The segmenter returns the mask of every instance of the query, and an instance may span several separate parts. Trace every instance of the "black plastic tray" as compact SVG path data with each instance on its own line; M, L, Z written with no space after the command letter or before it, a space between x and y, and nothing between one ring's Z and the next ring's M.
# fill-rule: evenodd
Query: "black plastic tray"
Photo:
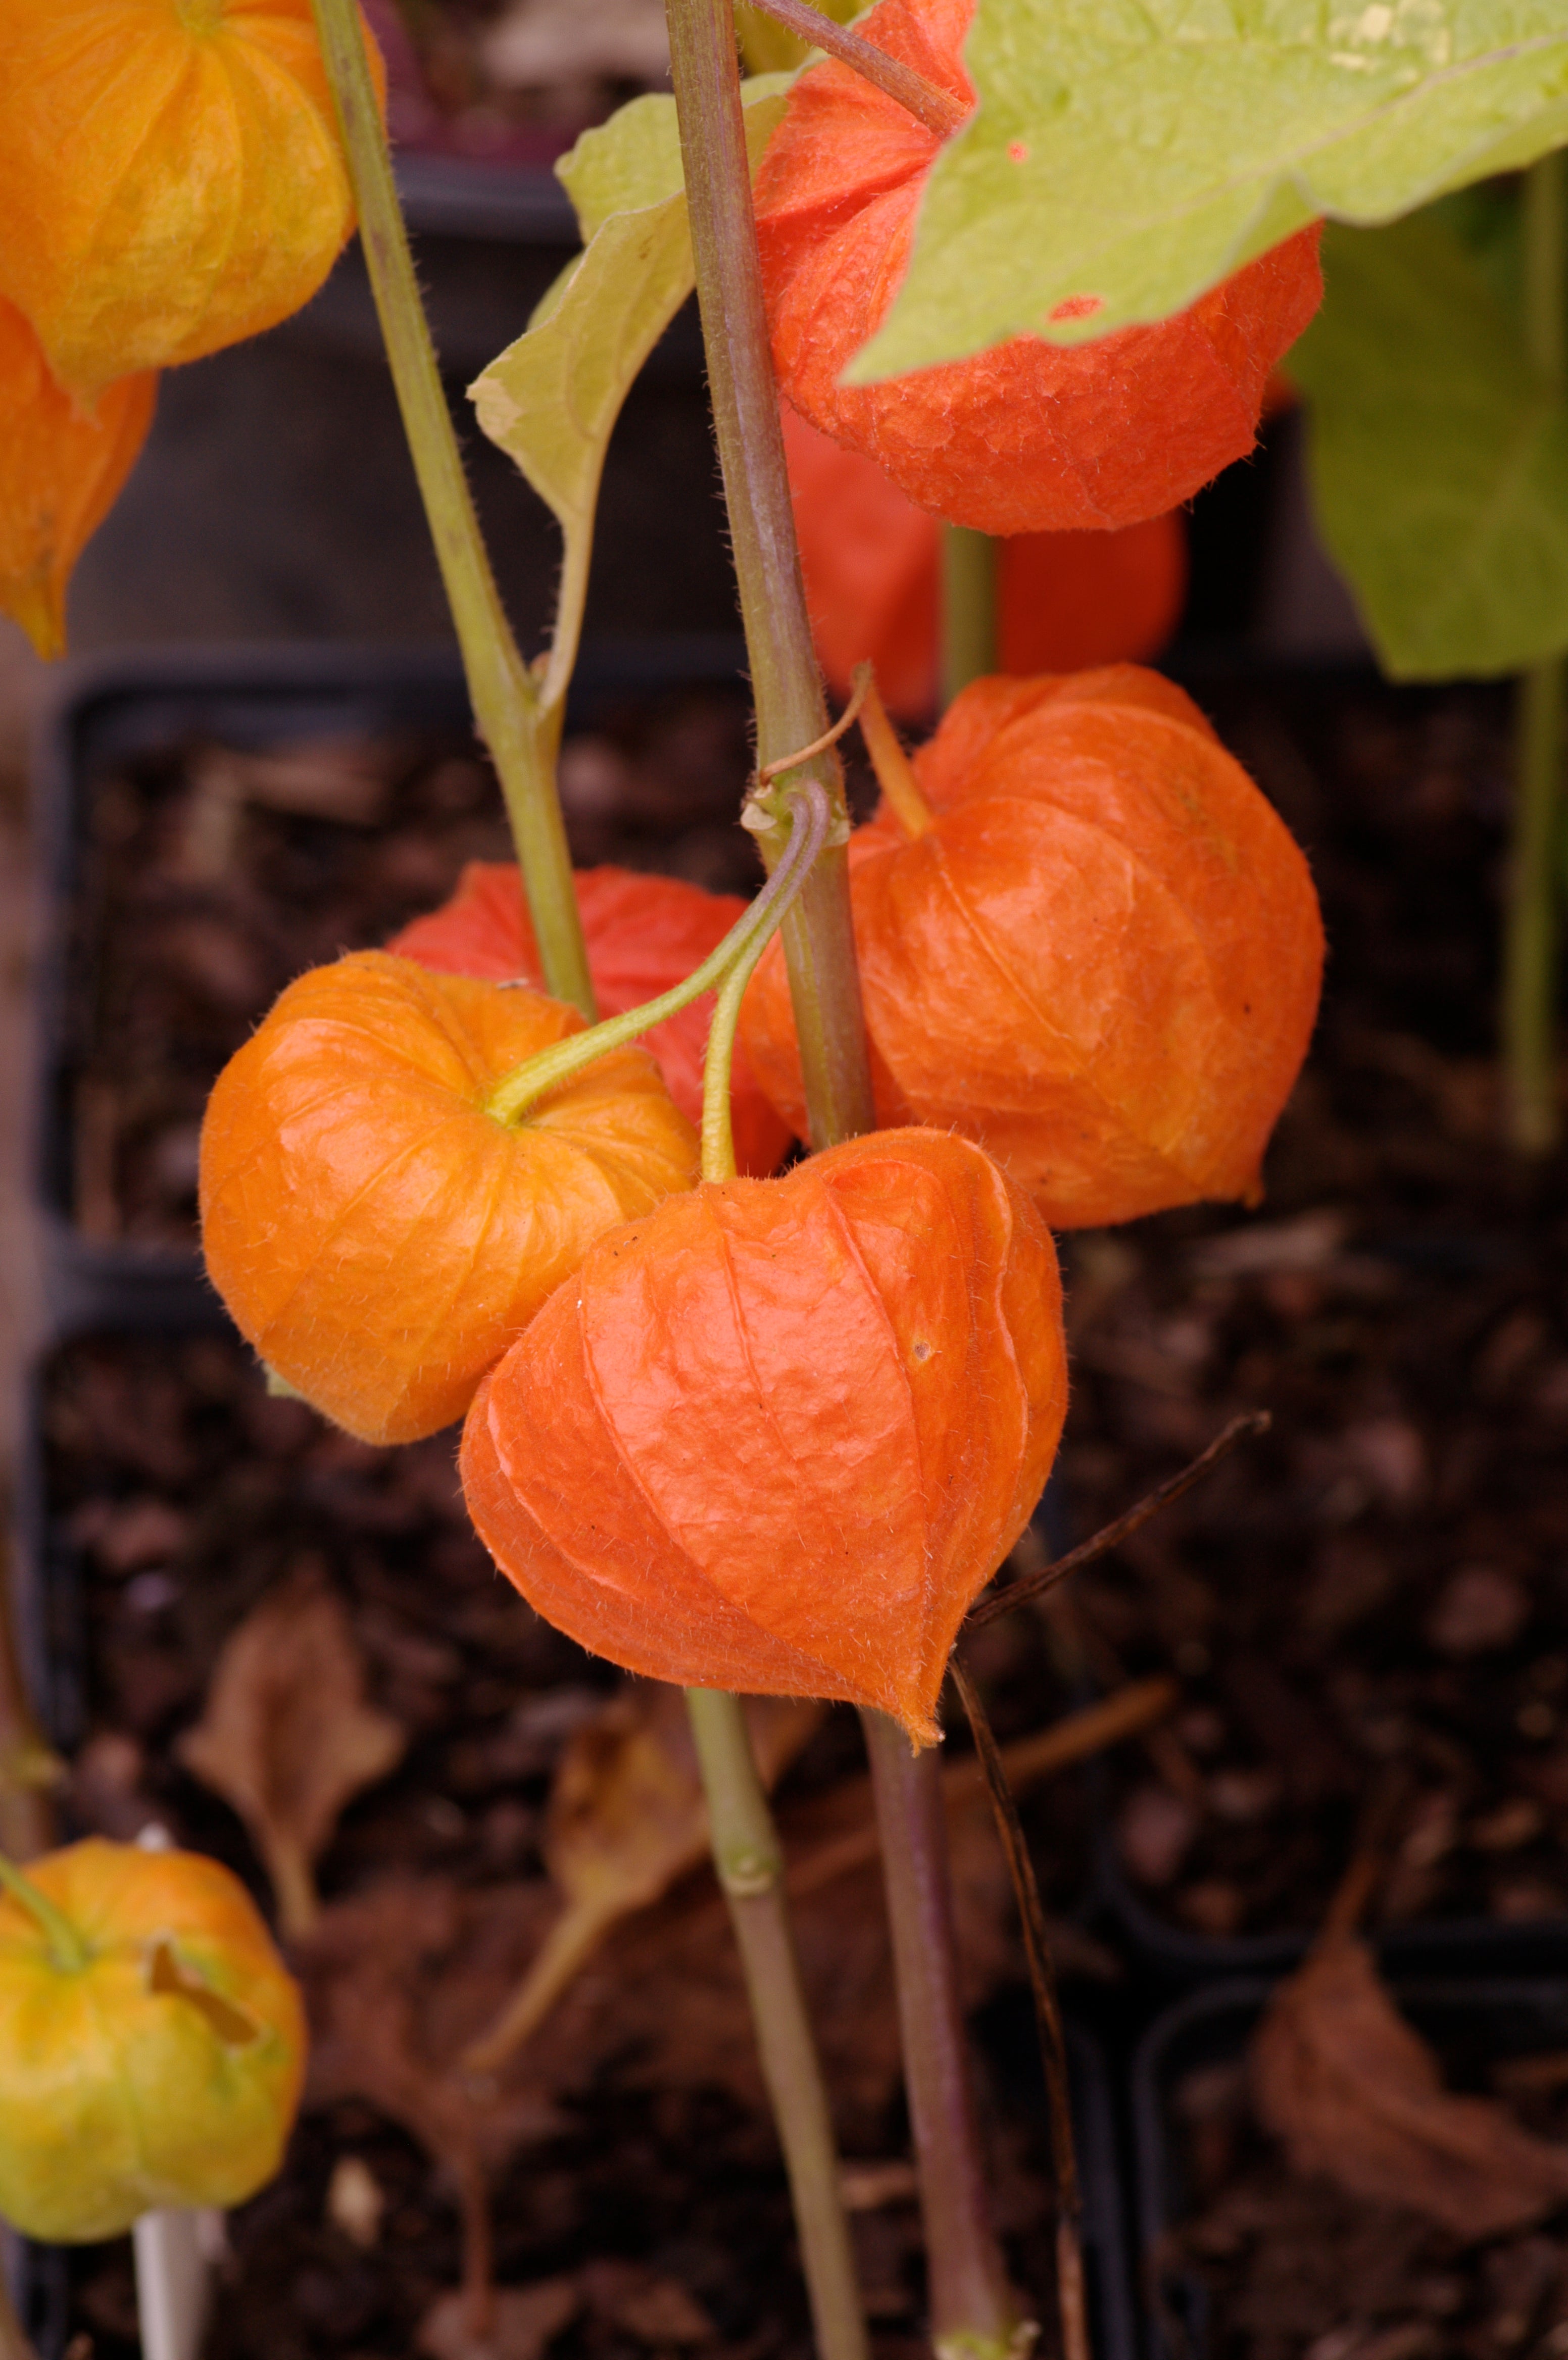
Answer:
M105 1322L150 1329L184 1325L215 1308L195 1251L86 1239L71 1220L66 1010L72 949L71 925L91 800L99 773L117 760L201 735L251 751L309 737L371 734L410 725L463 733L470 727L466 692L455 650L281 645L161 650L93 659L65 668L41 721L35 746L39 949L32 1101L33 1154L47 1333L56 1337ZM732 685L744 672L744 645L727 635L598 645L585 650L568 703L568 728L588 724L609 698L707 683Z
M1312 1938L1312 1928L1225 1939L1199 1936L1170 1924L1140 1899L1116 1857L1108 1827L1101 1828L1096 1843L1096 1893L1114 1921L1131 1961L1141 1973L1168 1993L1234 1979L1281 1974L1299 1961ZM1429 1978L1464 1972L1508 1976L1568 1972L1568 1917L1516 1922L1480 1918L1427 1918L1372 1930L1380 1956L1391 1972Z
M120 1313L60 1326L35 1362L27 1392L17 1461L14 1601L28 1690L49 1742L67 1755L82 1745L91 1721L81 1550L50 1515L46 1461L46 1385L49 1349L81 1334L146 1335L151 1328L172 1336L231 1328L219 1302L196 1273L183 1288L169 1284L156 1299L156 1318L143 1316L151 1296L107 1273L97 1282L101 1297L116 1299ZM1069 2057L1081 2187L1083 2250L1094 2360L1140 2360L1138 2313L1130 2264L1128 2178L1120 2136L1117 2077L1098 2030L1069 2021ZM73 2249L15 2240L8 2267L15 2297L41 2360L63 2360L70 2331ZM1018 1990L1005 1995L1005 2025L990 2027L985 2042L992 2066L1030 2104L1044 2104L1036 2027L1027 1996ZM1048 1491L1039 1513L1056 1517L1057 1497Z
M1163 2241L1184 2217L1187 2197L1180 2152L1170 2120L1170 2094L1178 2079L1193 2069L1238 2058L1270 1994L1272 1982L1255 1978L1209 1985L1179 2001L1155 2021L1137 2047L1131 2069L1131 2112L1135 2202L1136 2271L1146 2324L1145 2360L1186 2360L1207 2350L1205 2289L1194 2278L1179 2273L1160 2275ZM1394 1994L1402 2013L1439 2049L1461 2049L1468 2059L1500 2059L1568 2048L1568 1941L1558 1936L1558 1976L1394 1977ZM1161 2322L1162 2314L1179 2327L1185 2350L1178 2354Z

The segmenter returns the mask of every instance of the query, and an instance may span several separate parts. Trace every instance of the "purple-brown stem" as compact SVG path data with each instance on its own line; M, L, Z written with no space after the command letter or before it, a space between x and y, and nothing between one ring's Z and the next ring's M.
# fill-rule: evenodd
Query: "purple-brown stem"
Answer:
M900 104L938 139L946 140L960 129L970 110L950 93L804 0L752 0L755 6L801 39L826 51Z
M711 399L755 703L759 764L766 766L818 739L827 727L826 705L806 614L763 301L730 0L667 0L672 63ZM1015 2322L986 2198L958 1985L938 1767L934 1752L915 1760L891 1721L866 1716L888 1886L908 2090L930 2251L932 2330L941 2351L998 2357L1015 2344ZM813 1145L821 1149L876 1127L843 850L826 852L783 931ZM800 767L820 780L842 814L842 775L836 754L828 748ZM770 864L782 848L783 836L762 843Z
M932 2337L941 2360L993 2360L1027 2347L1033 2332L1020 2322L991 2220L959 1989L938 1752L934 1746L914 1754L907 1734L886 1715L862 1713L883 1848L884 1881L895 1960L907 2098L918 2165Z

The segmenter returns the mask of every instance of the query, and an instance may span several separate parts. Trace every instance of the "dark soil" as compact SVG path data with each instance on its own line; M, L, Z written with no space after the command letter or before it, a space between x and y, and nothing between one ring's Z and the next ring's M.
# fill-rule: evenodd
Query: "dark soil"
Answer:
M1239 1409L1269 1408L1276 1426L1077 1586L1077 1634L1096 1677L1174 1668L1187 1686L1183 1711L1113 1772L1114 1854L1134 1892L1180 1928L1214 1938L1313 1926L1343 1869L1363 1803L1387 1795L1398 1853L1373 1915L1384 1923L1477 1916L1519 1922L1568 1915L1568 1177L1562 1160L1531 1170L1503 1151L1493 1050L1508 752L1505 699L1472 690L1419 694L1328 681L1199 694L1309 849L1324 906L1331 956L1319 1037L1269 1154L1261 1211L1201 1209L1068 1240L1075 1388L1063 1466L1077 1533L1093 1530L1194 1453Z
M93 781L85 875L76 913L66 1039L73 1219L89 1237L178 1245L194 1242L197 1137L203 1107L215 1075L290 979L345 950L374 945L450 892L465 860L507 858L510 849L493 774L466 738L440 742L403 734L371 744L331 740L246 756L212 745L184 745ZM627 701L564 747L561 779L575 859L673 872L712 890L751 890L757 875L752 840L733 825L748 771L747 702L741 691L716 687Z
M561 1745L602 1707L620 1677L540 1622L497 1577L460 1506L451 1436L383 1453L329 1430L302 1404L269 1397L248 1352L221 1332L168 1338L87 1338L56 1352L42 1389L56 1647L85 1629L84 1720L71 1797L76 1823L127 1839L152 1819L232 1865L266 1903L266 1883L242 1823L179 1765L178 1736L202 1709L218 1648L278 1582L310 1568L346 1602L370 1699L408 1734L401 1766L350 1805L320 1866L323 1934L297 1955L312 1998L319 2081L281 2179L235 2217L213 2360L409 2354L419 2320L458 2277L460 2235L449 2157L422 2152L409 2130L378 2041L398 2041L398 2074L439 2075L446 2020L479 2030L559 1909L538 1849L543 1808ZM786 2201L721 1907L705 1870L610 1943L524 2055L487 2126L501 2285L565 2280L575 2301L555 2360L631 2360L682 2290L698 2317L652 2347L753 2355L804 2353L809 2346ZM839 1877L798 1905L801 1947L823 2024L846 2149L858 2161L892 2160L856 2223L885 2360L916 2350L922 2291L878 1882L874 1868ZM992 2128L1015 2269L1036 2305L1050 2304L1049 2184L1010 1892L984 1811L955 1828L970 1993L992 2028ZM842 1710L828 1716L781 1788L780 1813L793 1859L852 1819L861 1765L857 1721ZM1054 1717L1064 1699L1033 1620L1020 1616L988 1637L982 1666L1000 1731L1008 1738ZM1051 1908L1070 1908L1084 1888L1083 1796L1064 1779L1032 1801L1028 1819ZM101 2360L130 2355L128 2248L81 2257L76 2317ZM331 2192L345 2158L368 2170L382 2204L378 2229L356 2245Z
M1568 2346L1568 2221L1558 2212L1524 2230L1480 2240L1467 2239L1416 2212L1352 2196L1324 2180L1296 2177L1252 2119L1245 2062L1203 2065L1177 2081L1169 2104L1175 2162L1187 2189L1183 2218L1148 2258L1150 2288L1159 2289L1167 2360L1179 2360L1195 2347L1215 2360L1497 2360L1508 2355L1558 2360ZM1494 2027L1478 2025L1440 2041L1450 2085L1504 2102L1527 2129L1560 2143L1568 2137L1568 2062L1562 2054L1499 2058Z

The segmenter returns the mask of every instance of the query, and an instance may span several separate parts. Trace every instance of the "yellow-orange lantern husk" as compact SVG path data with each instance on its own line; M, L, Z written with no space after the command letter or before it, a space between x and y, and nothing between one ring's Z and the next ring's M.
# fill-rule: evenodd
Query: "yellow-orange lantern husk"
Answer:
M35 1917L14 1896L0 1895L0 2215L30 2236L55 2243L95 2242L122 2234L141 2212L157 2206L230 2206L247 2199L277 2172L300 2096L306 2055L306 2027L300 1995L244 1886L220 1863L187 1852L156 1852L93 1837L28 1864L27 1875L84 1942L86 1964L62 1970Z
M54 380L38 341L23 315L0 297L0 609L20 624L41 656L56 657L65 650L65 595L77 558L115 499L146 440L155 408L157 379L152 373L122 378L104 390L94 414L86 413Z
M1124 664L1074 676L977 681L956 702L914 766L933 824L912 836L884 806L850 841L851 900L880 1120L948 1126L982 1142L1030 1194L1053 1229L1116 1222L1200 1199L1255 1198L1265 1147L1305 1055L1317 1010L1324 947L1309 868L1281 820L1183 692L1155 672ZM806 1129L799 1063L782 957L771 945L746 996L740 1028L753 1072L798 1133Z
M310 972L289 988L214 1085L202 1131L200 1185L203 1247L209 1273L243 1334L271 1368L337 1424L372 1443L403 1442L436 1431L464 1415L477 1383L598 1238L696 1180L696 1133L672 1103L651 1057L636 1047L614 1051L551 1092L513 1124L486 1111L494 1087L525 1060L583 1026L576 1011L535 991L429 970L412 961L368 951Z
M601 1240L478 1390L466 1426L460 1462L470 1514L499 1565L540 1613L586 1646L640 1674L691 1685L841 1699L883 1709L928 1743L944 1669L959 1621L1028 1520L1057 1450L1068 1393L1057 1263L1050 1239L1027 1200L983 1153L958 1138L909 1130L869 1136L816 1155L779 1179L708 1185Z
M114 378L199 357L271 326L301 307L321 286L354 225L353 199L308 0L6 0L0 27L0 288L31 320L60 381L90 404Z

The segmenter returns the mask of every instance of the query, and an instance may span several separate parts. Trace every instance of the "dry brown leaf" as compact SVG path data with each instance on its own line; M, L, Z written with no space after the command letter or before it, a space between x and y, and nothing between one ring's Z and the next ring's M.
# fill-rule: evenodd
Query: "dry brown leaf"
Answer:
M1436 2056L1398 2012L1365 1942L1351 1935L1332 1933L1316 1945L1300 1969L1278 1986L1255 2037L1250 2060L1255 2109L1261 2121L1284 2145L1294 2170L1330 2179L1355 2197L1422 2212L1462 2236L1480 2238L1524 2227L1568 2196L1568 2148L1549 2145L1523 2130L1497 2102L1446 2092Z
M366 1704L362 1665L343 1603L315 1568L306 1565L272 1590L231 1635L217 1660L202 1720L179 1741L180 1758L196 1776L225 1797L246 1821L270 1878L284 1934L297 1938L314 1924L319 1909L312 1871L349 1798L387 1774L400 1758L407 1740L400 1723Z
M529 2038L616 1920L653 1902L707 1855L707 1814L683 1695L663 1683L637 1681L620 1688L593 1720L576 1732L562 1754L554 1780L542 1845L547 1865L567 1905L503 2012L465 2057L470 2071L491 2072ZM799 1699L749 1698L744 1709L763 1786L770 1788L818 1725L826 1707Z
M645 2345L664 2351L712 2342L718 2333L711 2317L685 2286L641 2265L613 2257L588 2262L579 2274L579 2284L594 2313Z
M441 2295L421 2319L416 2333L416 2348L434 2360L539 2360L550 2343L568 2325L582 2307L582 2297L572 2280L554 2278L523 2289L497 2289L480 2308L477 2324L474 2299L466 2289L452 2289Z

